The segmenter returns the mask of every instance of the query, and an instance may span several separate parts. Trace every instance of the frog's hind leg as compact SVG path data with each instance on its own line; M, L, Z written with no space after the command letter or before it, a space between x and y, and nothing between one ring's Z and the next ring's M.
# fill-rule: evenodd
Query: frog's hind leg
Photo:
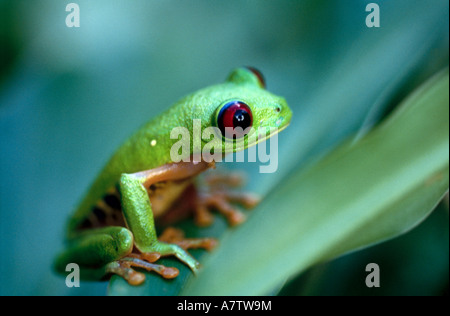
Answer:
M80 268L80 277L85 280L101 280L105 279L112 274L116 274L122 277L132 285L137 285L141 283L145 280L145 275L131 268L136 267L155 272L161 275L165 278L175 278L178 274L178 270L174 268L170 268L152 263L158 260L162 256L158 253L152 253L140 254L132 253L133 249L133 234L127 228L115 226L102 228L92 229L80 232L77 237L72 239L68 249L59 255L55 263L55 270L63 274L65 273L66 266L70 263L76 263Z
M115 226L102 228L92 229L79 232L76 237L70 239L68 249L58 256L55 267L60 270L64 271L66 263L74 263L84 267L98 267L125 256L131 252L133 248L133 234L127 228Z
M54 264L55 271L65 274L66 266L70 263L75 263L82 269L80 277L84 279L101 279L105 273L104 269L105 265L121 258L131 253L133 246L133 235L129 230L123 227L114 226L110 227L100 228L85 230L80 232L74 237L70 239L69 247L62 253L58 256Z

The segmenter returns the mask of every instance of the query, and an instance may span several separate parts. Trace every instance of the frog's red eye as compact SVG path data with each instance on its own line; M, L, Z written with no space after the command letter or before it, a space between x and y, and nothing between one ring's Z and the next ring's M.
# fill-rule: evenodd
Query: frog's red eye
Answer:
M223 135L228 138L239 138L245 136L246 129L252 126L253 119L252 114L250 107L246 104L240 101L232 101L225 104L220 111L217 120L218 126ZM229 134L230 132L234 133L234 136Z
M257 69L253 67L248 66L244 67L246 68L251 72L257 77L260 84L262 88L266 88L265 78L264 77L261 72Z

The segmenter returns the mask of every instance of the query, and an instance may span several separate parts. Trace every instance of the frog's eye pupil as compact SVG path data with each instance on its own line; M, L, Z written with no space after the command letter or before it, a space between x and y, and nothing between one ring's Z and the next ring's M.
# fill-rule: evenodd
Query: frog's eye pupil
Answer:
M240 109L236 111L233 119L233 123L234 127L240 127L244 129L251 125L251 120L250 115L247 111Z
M239 138L245 136L247 128L252 126L252 121L253 119L251 110L249 106L243 102L239 101L231 101L224 105L220 111L218 117L218 126L222 134L223 135L228 138ZM233 134L229 135L231 131Z

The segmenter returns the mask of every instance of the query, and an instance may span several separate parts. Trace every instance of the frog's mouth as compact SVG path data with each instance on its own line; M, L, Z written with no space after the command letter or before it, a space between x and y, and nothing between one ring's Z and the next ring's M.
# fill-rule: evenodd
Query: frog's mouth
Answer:
M215 149L220 148L222 156L236 152L242 151L259 143L261 143L272 137L285 129L289 126L290 122L290 116L285 119L281 119L273 124L265 126L261 126L256 129L251 129L248 134L243 137L237 139L235 138L228 138L224 136L218 131L218 139L220 139L221 144L217 147L211 146ZM211 140L206 140L202 138L202 141L206 144Z
M280 127L278 127L268 126L263 128L267 129L267 128L269 129L269 133L262 133L258 132L258 139L257 143L262 142L266 140L279 133L285 129L289 126L290 122L287 123Z
M246 135L240 139L225 139L225 142L231 147L226 147L223 154L228 154L232 152L238 152L254 146L259 143L263 142L282 131L283 130L288 127L289 123L285 123L282 127L267 126L261 127L256 130L251 130L249 134Z
M263 142L287 128L290 124L290 116L286 121L280 120L282 121L277 121L275 126L272 125L268 126L262 126L258 128L258 130L252 132L257 133L256 140L257 141L249 142L247 146L248 147L250 147L262 142ZM246 136L250 135L249 139L255 138L255 136L250 134Z

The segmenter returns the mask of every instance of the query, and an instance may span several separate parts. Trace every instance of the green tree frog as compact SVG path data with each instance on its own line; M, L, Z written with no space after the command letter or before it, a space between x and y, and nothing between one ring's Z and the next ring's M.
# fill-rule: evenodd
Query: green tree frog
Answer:
M213 208L223 214L231 225L240 224L244 219L243 214L233 207L232 202L249 208L257 204L257 199L247 193L233 194L224 190L213 190L208 194L201 194L196 189L193 180L197 175L213 167L215 162L210 161L190 159L208 144L208 139L202 138L198 146L190 145L182 161L176 162L171 158L171 148L180 140L170 137L171 130L177 127L185 127L193 140L194 136L193 120L199 120L202 129L214 127L221 132L218 147L224 154L247 148L283 129L289 124L292 114L284 98L274 95L266 90L264 80L260 72L250 66L233 70L225 82L202 89L181 99L166 111L146 124L123 143L109 161L93 183L68 222L67 233L67 248L55 260L55 270L63 274L68 263L77 263L80 267L81 279L104 279L113 274L119 275L133 285L141 284L146 276L132 268L137 267L160 274L163 278L175 278L179 270L154 263L162 256L174 256L183 262L195 273L199 268L199 263L186 250L190 248L212 249L216 243L213 238L184 238L183 231L169 227L158 236L155 229L155 220L161 219L172 220L190 208L197 224L204 227L214 220L210 212ZM216 187L220 183L231 186L237 179L231 175L223 175L210 178L209 186ZM249 138L248 128L258 129L265 127L277 127L264 138ZM230 136L222 133L227 128L241 127L244 132ZM225 146L240 141L242 146Z

